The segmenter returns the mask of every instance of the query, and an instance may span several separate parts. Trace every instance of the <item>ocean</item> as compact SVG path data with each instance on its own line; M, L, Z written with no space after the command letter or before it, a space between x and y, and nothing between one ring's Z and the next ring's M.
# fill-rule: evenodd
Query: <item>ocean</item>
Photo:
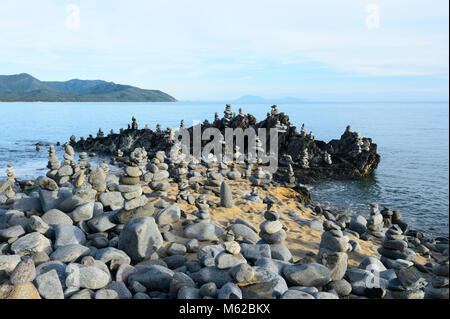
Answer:
M403 219L412 225L414 229L422 230L434 236L448 235L449 229L449 122L448 103L319 103L279 104L277 109L289 115L291 123L299 128L304 122L308 132L312 130L317 140L339 139L348 124L353 130L359 132L365 137L370 137L378 146L381 162L374 174L361 180L353 181L331 181L309 186L314 200L325 206L350 214L359 213L369 215L369 203L378 202L381 210L384 206L403 212ZM17 102L13 103L0 103L0 117L2 121L0 132L0 180L6 178L6 164L13 163L17 178L25 179L45 175L47 169L48 145L67 142L73 133L77 138L91 134L95 136L100 127L106 135L112 129L117 132L131 123L131 117L135 116L141 129L147 124L153 130L158 122L164 127L169 126L178 127L181 119L190 127L194 121L213 120L215 111L222 117L225 105L217 103L193 102L163 103L26 103ZM244 105L233 105L233 111L238 112L239 107L243 107L243 112L252 114L261 121L271 109L269 104L249 104ZM38 153L34 145L39 142L45 145ZM61 146L57 150L57 157L62 158L63 150ZM91 162L98 164L103 158L93 158Z

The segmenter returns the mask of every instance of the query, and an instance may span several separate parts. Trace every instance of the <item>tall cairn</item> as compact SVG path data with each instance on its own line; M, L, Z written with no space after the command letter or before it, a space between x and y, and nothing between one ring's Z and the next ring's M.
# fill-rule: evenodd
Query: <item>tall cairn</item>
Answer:
M75 173L75 168L77 165L76 161L74 158L75 153L73 148L69 144L69 143L64 144L65 150L64 159L61 163L61 167L58 170L57 174L58 178L58 182L60 186L65 183L70 181L71 176Z
M46 176L56 181L59 167L59 161L55 153L55 149L53 145L51 145L49 149L49 153L47 169L48 167L50 171L46 174Z
M347 269L348 259L347 251L350 250L348 237L344 236L338 225L328 221L324 223L325 231L322 235L320 244L319 245L319 251L317 257L318 262L330 269L331 280L341 280L344 276Z

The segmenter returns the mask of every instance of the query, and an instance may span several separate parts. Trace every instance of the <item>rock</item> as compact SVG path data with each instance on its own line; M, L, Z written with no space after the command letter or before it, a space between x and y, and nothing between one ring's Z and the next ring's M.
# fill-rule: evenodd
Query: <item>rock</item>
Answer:
M425 293L429 298L436 299L449 299L449 287L440 288L436 288L430 285L428 285L425 289Z
M147 197L144 195L142 195L138 197L130 200L125 201L124 205L124 209L127 210L132 210L145 205L148 201Z
M240 253L241 248L239 244L237 242L233 241L226 241L228 242L224 242L224 245L225 251L233 255L236 255Z
M106 287L106 289L109 289L115 291L120 299L132 299L132 295L128 288L126 286L124 282L116 281L111 281Z
M104 271L94 266L88 266L76 264L69 264L68 266L76 267L74 268L79 270L73 274L70 274L68 277L72 275L79 275L77 276L74 277L78 279L79 288L84 288L96 290L106 287L110 280L110 276Z
M216 286L220 288L227 283L233 281L233 279L230 275L228 269L219 269L214 266L203 267L200 271L191 274L191 278L199 285L203 285L203 284L212 282L216 284Z
M275 233L271 234L266 233L261 231L259 234L261 238L264 242L272 245L273 244L281 244L286 238L286 233L283 229Z
M0 255L0 273L5 272L8 276L12 272L21 261L21 256L17 255Z
M232 283L228 283L223 286L217 291L218 295L217 298L220 299L242 299L242 292L240 288L236 285Z
M290 289L281 295L280 299L315 299L312 295L305 292L293 289Z
M104 170L100 168L96 168L98 169L93 170L90 175L89 178L89 182L96 191L100 192L104 192L106 189L106 175Z
M204 297L208 297L215 298L217 297L217 287L215 283L213 282L209 282L211 283L206 283L201 286L199 290L200 295Z
M17 238L25 234L25 232L24 228L20 225L15 225L17 226L14 226L3 229L0 230L0 239L4 239L6 241L9 239L13 238Z
M174 255L185 255L187 250L185 245L180 244L176 243L171 243L167 248L167 254L171 256Z
M283 225L277 220L273 221L267 220L262 223L261 223L260 227L261 231L265 232L270 235L273 234L274 234L282 230Z
M357 215L353 215L355 216L352 216L349 226L350 229L359 233L360 235L366 232L367 230L367 221L363 216Z
M51 241L47 238L41 234L37 232L33 232L22 237L15 241L11 246L11 250L14 254L23 256L27 255L31 255L34 253L43 251L48 254L52 252Z
M175 205L170 205L166 207L159 210L155 213L155 219L157 224L159 225L163 225L167 224L171 225L179 220L181 216L181 212L179 207Z
M327 288L328 286L329 290L335 290L339 297L344 297L350 295L351 291L352 291L352 287L350 283L343 279L339 280L334 280L329 283L328 282Z
M89 202L79 206L72 211L71 216L72 220L75 222L85 221L89 220L93 217L94 213L94 202Z
M220 252L215 258L215 264L218 269L226 269L231 268L239 264L246 263L246 262L245 258L241 255L233 255L225 251Z
M115 218L117 211L113 211L111 212L105 213L93 218L87 222L87 224L92 231L95 232L104 232L116 227Z
M254 262L259 259L264 258L272 258L271 255L271 246L267 244L256 244L240 243L241 251L242 255L249 261Z
M42 212L42 208L41 203L39 198L35 198L31 197L30 198L26 198L16 199L13 204L12 209L20 211L30 211L40 213Z
M118 248L126 252L128 256L130 256L133 261L138 262L151 256L155 251L161 247L163 243L163 239L153 217L139 217L128 221L120 234Z
M64 295L63 290L57 271L54 269L39 275L36 279L36 285L40 295L46 299L64 299Z
M177 298L180 299L201 299L200 292L199 294L199 289L192 287L183 287L178 291Z
M292 262L293 260L292 254L286 246L282 244L275 244L270 246L271 248L271 257L274 259L280 260L288 262Z
M102 204L106 209L115 210L123 208L124 204L124 200L125 201L120 192L114 191L112 192L108 192L100 194L99 199Z
M118 267L116 274L116 281L126 283L129 276L137 271L137 269L129 264L123 263ZM141 292L145 292L145 289L144 291Z
M181 288L195 288L195 284L193 280L187 275L183 273L179 272L175 272L172 278L169 289L169 292L172 297L177 297L178 293Z
M386 268L380 260L374 257L368 256L362 260L358 267L359 268L364 270L381 272L386 270Z
M348 259L348 255L344 252L334 252L329 250L325 248L321 248L318 253L317 258L318 262L323 265L327 267L330 271L330 276L331 280L341 280L344 276L347 269Z
M60 246L50 255L50 259L53 260L60 261L64 263L71 263L76 261L82 257L85 256L89 255L90 251L91 250L87 247L77 244L67 244L69 245Z
M322 265L315 263L308 264L300 264L289 266L285 266L283 269L283 273L285 277L290 283L298 286L315 287L321 287L327 284L331 279L331 275L330 270L326 267Z
M24 283L33 281L35 279L36 275L36 271L34 263L32 259L28 257L27 258L23 258L21 262L17 265L13 271L10 276L10 283L13 285L19 285Z
M57 248L61 246L65 246L71 244L75 244L84 245L86 242L86 237L82 230L75 226L67 224L59 224L54 227L55 232L55 236L54 247Z
M63 212L57 209L52 209L48 211L41 217L44 222L49 225L67 224L72 225L73 223L72 219L69 216Z
M343 233L337 230L333 230L335 231L327 231L322 234L320 243L319 247L327 249L331 251L338 252L346 252L348 248L348 239L341 234ZM340 236L339 237L334 235L335 232L340 234Z
M69 298L72 299L92 299L93 296L94 298L94 293L92 290L88 289L83 289L78 292L74 294Z
M54 191L45 190L43 189L39 189L39 198L41 203L42 211L45 212L49 211L49 210L57 208L63 201L72 196L72 192L71 191L66 189L62 189Z
M168 268L172 269L176 269L183 266L186 263L187 259L185 256L179 255L174 255L172 256L171 256L164 258L164 262L167 264Z
M253 279L254 275L254 271L252 267L246 263L242 263L237 265L230 269L230 274L236 282L249 282Z
M223 229L219 228L214 225L207 222L197 222L199 223L190 224L184 228L184 237L189 238L194 238L201 241L213 240L222 235Z
M284 293L288 290L287 284L283 278L277 274L266 269L261 267L254 267L255 275L256 280L246 284L245 283L241 285L242 297L244 299L271 299L278 298Z
M173 271L165 267L157 265L151 265L153 266L146 267L129 276L128 278L128 282L130 285L133 281L137 281L146 287L148 291L159 291L168 292L170 288L170 284L172 280L174 273Z
M10 285L4 285L0 286L0 299L41 299L37 290L35 286L31 282L27 282L16 286Z
M128 210L122 209L113 217L115 217L115 221L120 224L124 224L126 223L131 219L141 217L151 217L154 215L155 209L152 203L148 201L145 205L132 210Z
M101 289L97 291L96 290L94 297L96 299L101 299L105 300L110 299L120 299L119 296L119 295L115 290L109 289Z
M29 222L28 226L32 232L38 232L42 234L46 234L49 229L49 225L42 220L41 217L37 216L31 216Z
M232 208L232 193L230 188L226 182L224 180L221 184L220 191L220 200L221 198L220 206L223 207L228 208Z

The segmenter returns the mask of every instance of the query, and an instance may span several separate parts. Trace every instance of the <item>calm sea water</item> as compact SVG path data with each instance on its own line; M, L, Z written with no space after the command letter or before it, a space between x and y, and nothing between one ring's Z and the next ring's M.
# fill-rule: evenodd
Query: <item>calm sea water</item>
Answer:
M385 206L402 211L404 218L416 228L427 231L434 235L448 235L449 219L449 124L448 103L313 103L308 104L279 104L279 110L288 114L292 123L299 128L304 122L308 131L313 130L316 138L327 141L334 138L339 138L348 124L365 136L373 139L382 158L379 167L373 175L360 181L326 182L311 188L314 200L349 213L368 213L369 203L374 201L379 203L380 207ZM175 103L0 103L0 117L2 124L0 131L0 180L6 177L4 172L8 163L13 163L17 177L30 178L45 174L48 154L46 147L42 147L40 152L35 152L34 143L41 142L45 144L65 143L73 133L77 137L95 135L100 126L106 135L112 128L116 133L121 128L126 128L133 114L142 128L147 124L153 129L158 122L165 126L178 126L182 118L188 127L196 120L213 120L216 110L222 117L224 104L179 102ZM259 120L264 119L271 105L250 104L232 106L236 113L241 106L245 113L252 113ZM63 150L58 148L58 158L62 158Z

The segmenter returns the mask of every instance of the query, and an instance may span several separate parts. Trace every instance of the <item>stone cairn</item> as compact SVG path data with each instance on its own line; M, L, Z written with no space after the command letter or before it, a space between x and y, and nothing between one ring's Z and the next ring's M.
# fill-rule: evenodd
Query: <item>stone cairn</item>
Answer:
M222 183L224 179L223 175L215 171L215 168L213 163L208 165L209 166L207 170L207 180L206 180L204 188L209 191L211 191L217 195L220 194L220 188Z
M338 225L327 220L324 224L325 231L322 235L317 258L318 263L323 265L330 269L331 280L342 280L347 270L348 260L347 250L349 252L349 241L348 237L343 235L343 233Z
M376 203L372 203L370 204L371 210L370 216L367 222L367 228L371 233L373 235L378 238L384 238L383 228L384 226L383 215L380 213L378 204Z
M272 175L268 172L264 171L262 167L258 167L250 177L250 180L253 186L261 186L268 185L272 180Z
M231 111L231 105L229 104L227 104L224 112L223 123L225 127L229 127L231 122L233 118L233 115Z
M232 180L236 180L241 178L242 174L237 170L237 165L234 163L233 163L230 171L228 171L226 175L228 179Z
M413 265L413 261L416 256L415 252L409 248L402 230L398 225L392 225L386 232L382 245L378 250L381 255L380 260L387 268L392 269L399 269L409 267Z
M260 194L257 188L258 187L252 187L252 190L249 196L245 198L248 200L259 203L261 199L260 198Z
M209 204L207 203L205 195L201 194L203 195L199 195L195 201L195 206L197 207L198 211L197 211L193 214L198 218L202 220L208 220L210 215L209 208Z
M14 169L12 164L8 164L7 167L6 171L7 179L2 183L0 183L0 193L4 193L8 196L6 197L13 199L15 195L14 187L15 185L15 174Z
M393 299L423 299L425 295L423 289L427 282L421 280L422 274L413 266L403 268L399 269L395 269L396 278L390 279L387 283L387 289L389 290L390 294Z
M145 149L143 148L136 148L130 155L130 161L136 165L141 172L141 175L138 176L143 176L146 172L146 168L148 163L147 153Z
M168 164L165 163L165 152L159 151L154 155L156 156L152 159L152 163L150 166L150 170L152 174L151 181L149 185L153 191L149 196L158 197L167 197L167 191L171 185L168 181L170 175L168 171Z
M302 152L300 159L300 164L301 168L305 168L303 169L309 168L309 157L307 148L305 147Z
M326 164L328 165L332 165L333 161L332 163L332 159L331 156L326 150L323 156L323 159Z
M136 166L131 166L127 165L124 171L124 174L119 182L122 183L118 186L118 190L121 194L124 200L123 209L122 214L127 215L132 215L133 211L137 209L146 205L148 201L147 197L143 193L142 187L140 183L140 176L142 175L142 171Z
M73 148L67 142L64 146L65 148L64 159L65 160L61 161L61 165L57 172L58 183L60 186L65 183L70 181L71 178L74 173L76 173L77 167L78 167L75 159L74 158L75 153Z
M83 171L90 168L90 163L88 161L88 156L86 152L81 152L79 155L79 160L78 165L82 171Z
M425 296L429 298L438 299L449 299L449 257L447 256L434 265L432 269L434 276L430 278L430 281L425 289Z
M46 174L46 176L54 180L56 180L59 167L59 161L55 153L55 149L53 145L51 145L49 149L49 153L47 169L48 167L50 171Z

